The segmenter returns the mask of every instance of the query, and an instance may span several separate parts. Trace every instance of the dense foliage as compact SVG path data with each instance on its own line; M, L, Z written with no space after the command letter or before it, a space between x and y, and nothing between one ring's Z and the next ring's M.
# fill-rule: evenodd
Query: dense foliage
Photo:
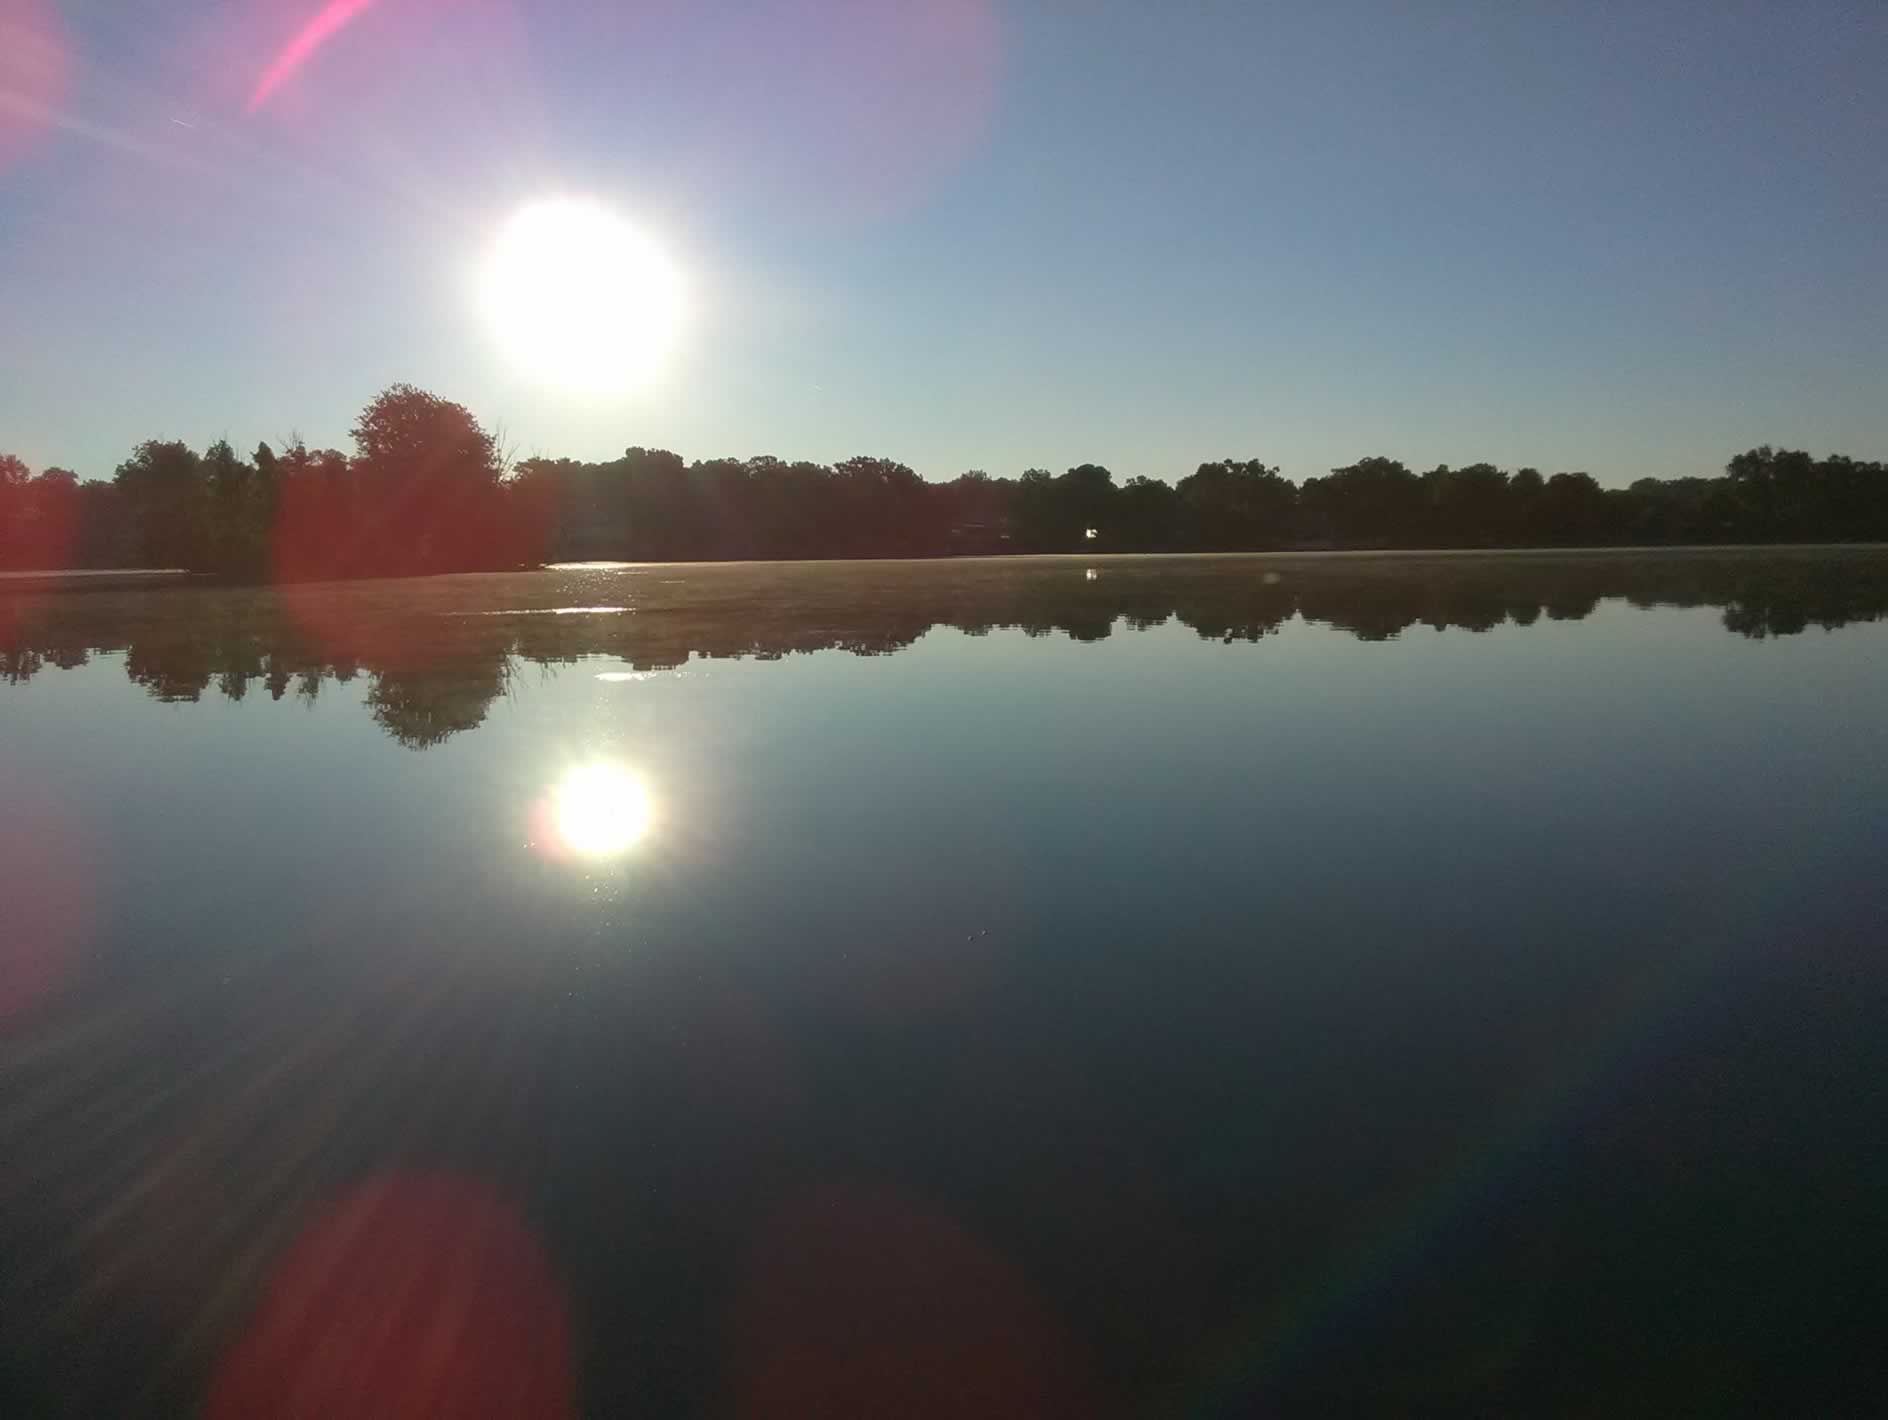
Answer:
M224 440L199 453L180 442L146 441L120 465L110 483L84 482L56 467L33 477L19 459L0 454L0 567L163 565L250 579L296 580L500 568L571 559L671 560L902 557L1001 552L1272 550L1282 548L1559 546L1888 540L1888 464L1763 447L1733 457L1721 478L1642 479L1625 489L1604 489L1585 472L1506 471L1485 463L1415 472L1397 460L1373 456L1296 485L1259 460L1208 462L1175 483L1139 476L1122 483L1099 464L997 479L977 470L934 483L893 459L859 456L831 466L764 456L687 462L670 451L632 447L608 463L530 457L512 465L466 408L403 384L372 400L352 428L354 452L260 445L245 459Z

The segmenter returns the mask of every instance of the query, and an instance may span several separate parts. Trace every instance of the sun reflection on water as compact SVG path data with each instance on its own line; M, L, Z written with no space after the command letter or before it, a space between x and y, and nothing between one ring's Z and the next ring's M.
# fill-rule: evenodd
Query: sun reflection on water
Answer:
M619 764L599 761L570 769L551 791L551 820L560 843L574 855L590 859L617 857L635 847L647 834L654 819L654 805L644 780Z

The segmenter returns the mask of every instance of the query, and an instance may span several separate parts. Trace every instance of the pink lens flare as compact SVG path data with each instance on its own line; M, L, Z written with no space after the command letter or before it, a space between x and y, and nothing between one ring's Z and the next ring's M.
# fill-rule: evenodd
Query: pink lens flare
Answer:
M69 67L69 46L56 8L46 0L0 0L0 173L21 157L47 132L58 126L58 107L66 91Z
M5 925L0 930L0 1031L23 1022L60 991L87 950L99 909L98 888L100 877L83 833L51 795L27 786L0 784L9 811L0 825L0 902L4 902Z
M247 111L253 114L327 42L372 6L377 0L330 0L290 41L260 77L247 102Z

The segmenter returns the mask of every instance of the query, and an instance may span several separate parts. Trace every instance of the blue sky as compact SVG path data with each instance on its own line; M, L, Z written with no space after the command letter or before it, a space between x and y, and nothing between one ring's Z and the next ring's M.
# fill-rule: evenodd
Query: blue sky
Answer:
M618 6L534 0L376 0L251 112L255 82L326 0L0 0L0 204L0 448L102 477L143 437L345 444L350 417L384 384L404 378L467 404L518 452L603 458L636 443L689 455L897 456L931 477L1103 461L1118 475L1181 476L1208 457L1262 457L1299 479L1363 455L1589 470L1604 483L1717 471L1728 455L1762 441L1888 457L1888 7L1875 0L1263 4L990 3L986 0L647 0ZM595 196L661 239L688 278L690 316L660 380L623 398L569 397L524 376L478 317L475 273L500 224L524 202L559 193Z

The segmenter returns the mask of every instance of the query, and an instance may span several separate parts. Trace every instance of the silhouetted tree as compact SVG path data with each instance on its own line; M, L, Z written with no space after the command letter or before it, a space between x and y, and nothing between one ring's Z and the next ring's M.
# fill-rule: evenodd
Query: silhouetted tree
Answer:
M1228 460L1201 465L1178 485L1181 536L1185 547L1207 550L1258 550L1282 546L1291 539L1296 500L1294 487L1280 476L1279 471L1256 460Z
M239 458L227 440L219 440L206 449L201 465L208 484L210 565L215 571L232 576L256 576L266 567L265 532L253 499L254 468Z
M1604 494L1595 480L1585 472L1561 472L1547 480L1537 504L1537 530L1541 541L1557 545L1591 545L1607 541L1606 532L1607 512Z
M274 511L270 541L270 559L274 577L282 581L298 581L328 577L363 575L370 569L366 548L366 534L355 470L345 455L335 450L312 451L297 437L275 461Z
M28 486L31 475L27 464L15 455L0 452L0 566L24 566L27 558L28 530Z
M1473 547L1498 546L1514 542L1517 532L1507 474L1490 463L1477 463L1456 470L1442 465L1422 478L1429 503L1428 541L1438 545Z
M375 721L399 743L410 748L428 748L482 723L491 704L503 691L509 670L509 661L501 652L482 656L463 656L443 666L390 668L376 672L365 701Z
M354 462L367 528L365 551L368 568L381 573L445 571L489 565L499 530L499 480L502 472L496 443L466 408L405 383L387 388L366 406L350 431L357 447Z
M1146 552L1167 550L1182 543L1181 524L1181 495L1171 484L1145 476L1135 476L1127 481L1117 496L1114 535L1116 545L1125 550Z
M199 456L182 442L146 441L116 470L114 480L127 506L128 515L139 536L138 554L147 566L203 571L212 570L208 493Z
M1059 477L1039 468L1026 471L1019 482L1014 503L1013 524L1018 550L1032 552L1069 552L1113 545L1116 532L1115 502L1117 495L1111 472L1098 464L1084 464L1070 468ZM1097 536L1092 539L1087 535L1092 528Z
M1308 480L1300 491L1307 529L1315 539L1357 546L1390 546L1401 540L1411 541L1410 532L1424 528L1424 495L1421 482L1400 461L1373 456L1334 470L1325 478Z
M839 503L836 511L847 556L891 555L898 556L918 555L928 550L923 514L925 503L923 482L911 467L891 459L859 455L835 465L834 472L838 481Z

